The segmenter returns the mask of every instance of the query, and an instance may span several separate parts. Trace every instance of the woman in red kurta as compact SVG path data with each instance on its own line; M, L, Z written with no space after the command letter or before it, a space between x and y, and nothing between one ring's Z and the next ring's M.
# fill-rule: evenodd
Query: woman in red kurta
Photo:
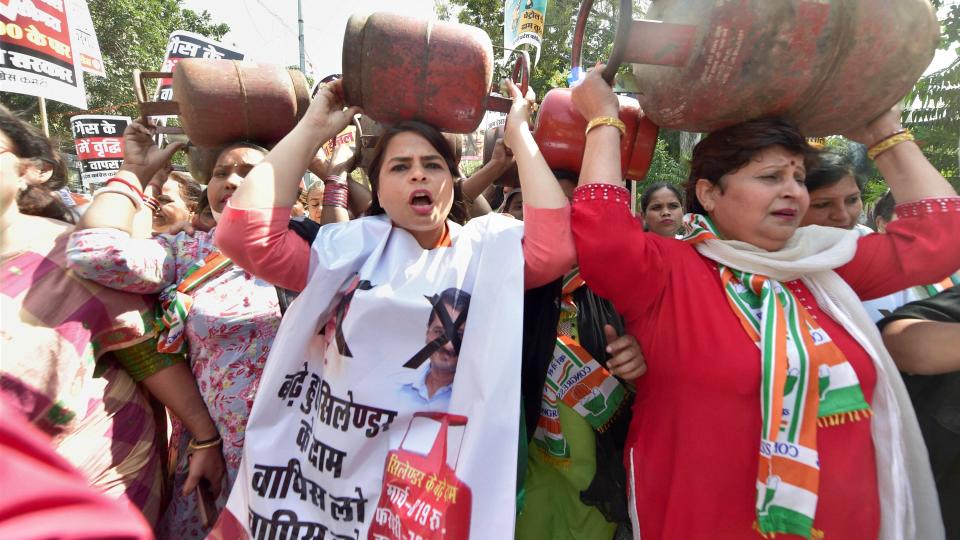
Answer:
M813 227L797 230L809 200L803 181L806 165L816 159L798 131L782 121L760 121L732 127L707 137L694 151L688 202L701 216L688 220L697 234L687 242L645 233L628 210L629 193L621 186L618 129L604 124L588 132L580 186L575 194L572 225L582 273L591 288L612 301L642 345L649 366L646 375L636 381L637 393L625 455L638 534L646 539L725 539L760 538L759 529L787 538L867 539L886 538L943 538L932 481L911 408L887 354L853 294L866 300L939 278L960 265L956 240L960 227L960 199L911 142L893 145L875 161L902 204L888 234L854 238ZM817 418L817 376L843 365L851 382L861 390L860 404ZM616 99L600 78L592 73L574 92L574 101L587 120L617 115ZM771 339L769 353L762 346L770 320L783 324L789 312L800 314L803 348L811 352L804 370L793 369L798 346ZM850 137L873 146L899 130L899 116L890 112ZM797 376L813 380L807 410L787 411ZM751 308L736 308L743 291L764 284L764 291ZM834 357L817 366L815 360L826 335L836 345ZM787 425L802 415L807 434L787 443ZM837 374L819 381L821 410ZM767 285L789 309L766 304ZM768 273L736 266L734 260L769 269ZM755 333L747 327L751 313L760 321ZM774 428L764 423L773 410ZM767 390L775 406L766 408Z

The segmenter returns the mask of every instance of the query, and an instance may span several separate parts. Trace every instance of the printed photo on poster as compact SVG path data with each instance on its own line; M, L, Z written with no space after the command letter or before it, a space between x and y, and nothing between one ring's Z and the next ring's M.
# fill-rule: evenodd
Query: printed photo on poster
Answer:
M448 410L450 395L459 360L459 356L469 309L470 295L464 291L450 287L439 294L427 298L432 307L427 324L424 347L405 363L404 367L416 370L416 375L413 381L405 384L401 387L401 392L410 402L414 410L425 410L444 411Z

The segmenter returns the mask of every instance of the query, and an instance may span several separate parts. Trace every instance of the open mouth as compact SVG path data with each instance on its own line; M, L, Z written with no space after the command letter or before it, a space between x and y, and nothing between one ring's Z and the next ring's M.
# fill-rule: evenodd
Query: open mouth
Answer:
M412 192L409 199L409 203L415 212L423 214L429 213L433 206L433 198L429 191L421 189L422 190L416 190Z
M773 215L785 219L794 219L797 215L797 210L791 209L782 209L770 213Z

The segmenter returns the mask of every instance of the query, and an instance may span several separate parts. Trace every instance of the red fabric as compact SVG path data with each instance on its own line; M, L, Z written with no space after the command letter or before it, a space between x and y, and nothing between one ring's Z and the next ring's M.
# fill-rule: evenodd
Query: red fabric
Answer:
M681 241L645 233L627 209L625 194L578 188L571 220L582 275L592 290L611 300L627 322L627 330L639 339L649 370L636 382L637 392L624 460L629 474L632 462L640 534L645 539L759 539L751 527L755 519L756 477L760 429L760 353L728 306L715 264ZM920 213L891 223L888 234L862 237L855 258L837 271L863 297L876 297L930 281L930 277L960 267L960 253L954 241L960 231L960 199L954 199L952 211ZM815 526L830 539L877 539L879 527L879 506L874 451L868 420L818 429L818 445L822 472ZM867 400L871 402L877 377L873 366L864 350L814 303L811 293L798 281L787 284L821 324L855 368Z
M48 438L0 400L0 538L24 540L42 539L77 540L145 540L155 538L148 524L132 504L109 499L89 486L87 481L68 462L53 451Z
M238 209L227 203L217 227L216 242L218 248L240 266L268 282L293 291L300 291L305 287L310 263L310 247L305 240L288 228L289 208L259 209ZM539 287L560 277L575 264L576 258L570 227L570 206L557 209L543 209L525 205L525 228L523 241L525 288Z

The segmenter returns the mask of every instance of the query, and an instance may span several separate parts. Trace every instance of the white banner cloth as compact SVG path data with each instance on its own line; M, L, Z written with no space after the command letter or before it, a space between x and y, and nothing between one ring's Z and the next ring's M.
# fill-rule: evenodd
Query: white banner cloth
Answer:
M421 411L447 412L467 417L467 425L449 428L447 463L472 496L469 514L470 538L512 538L514 531L523 298L522 222L491 214L460 226L448 222L452 245L425 251L407 231L393 227L385 215L323 227L313 245L308 285L287 311L268 359L247 427L243 461L227 507L253 538L366 538L375 514L385 521L388 515L378 509L388 452L395 454L405 434L404 450L420 455L428 454L438 433L438 422L412 416ZM452 369L456 375L451 386L438 388L434 375ZM470 298L465 325L458 319L464 298ZM436 529L430 538L453 538ZM414 515L414 499L402 506ZM451 352L462 337L458 356ZM422 523L440 523L435 515Z

